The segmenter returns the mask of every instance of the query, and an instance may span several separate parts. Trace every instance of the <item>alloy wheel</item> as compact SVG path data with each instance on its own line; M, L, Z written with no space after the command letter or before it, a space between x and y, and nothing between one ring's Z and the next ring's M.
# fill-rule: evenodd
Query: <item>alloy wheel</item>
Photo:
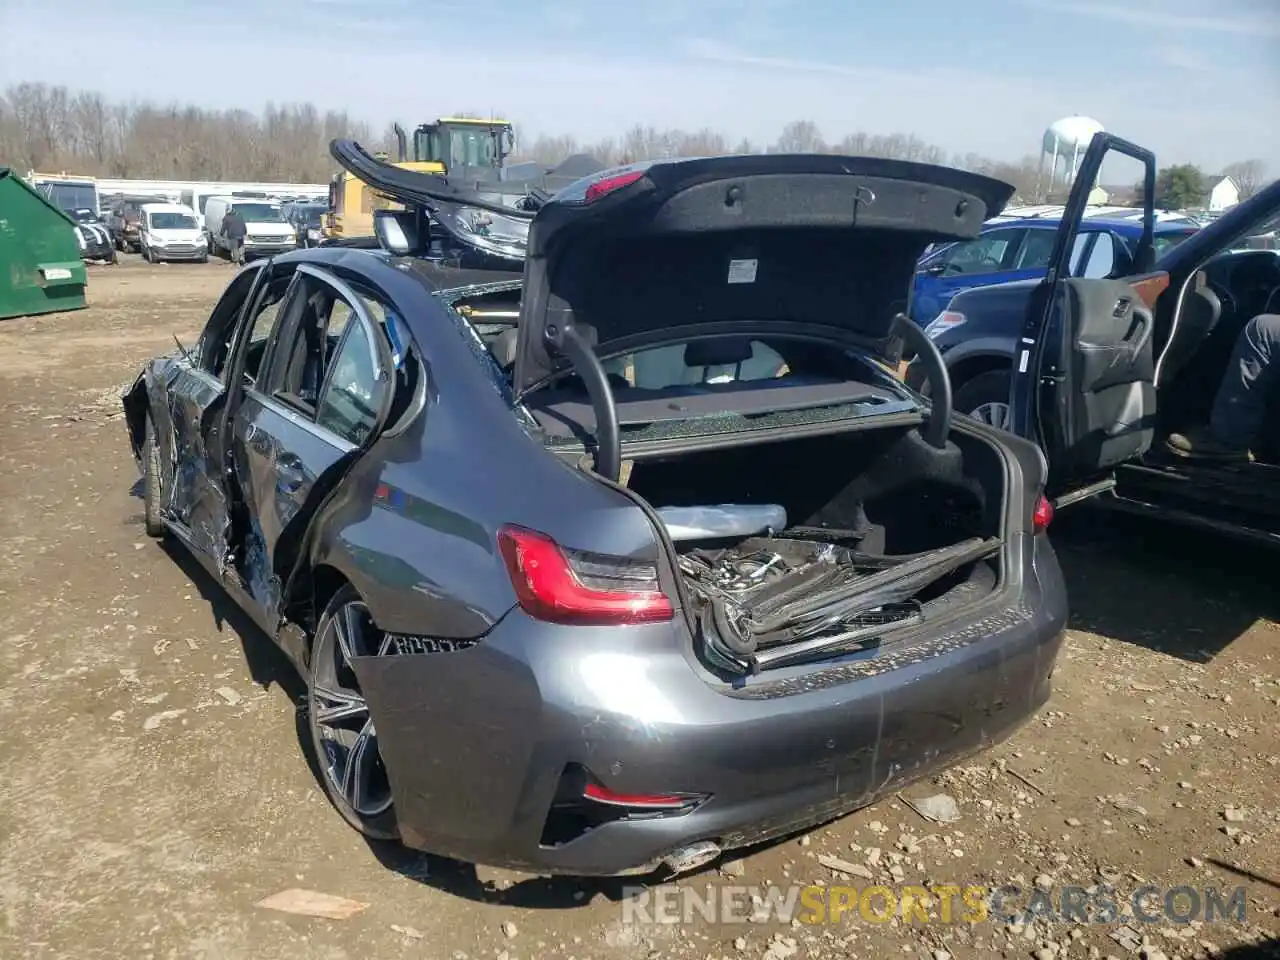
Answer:
M993 401L979 405L969 415L975 419L999 429L1007 429L1009 421L1009 405L1003 402Z
M375 626L365 604L356 598L339 605L324 622L314 646L311 694L311 722L320 762L330 792L361 819L372 819L388 811L392 805L392 795L385 767L378 748L377 734L369 709L351 665L352 657L375 656L385 652L389 640Z

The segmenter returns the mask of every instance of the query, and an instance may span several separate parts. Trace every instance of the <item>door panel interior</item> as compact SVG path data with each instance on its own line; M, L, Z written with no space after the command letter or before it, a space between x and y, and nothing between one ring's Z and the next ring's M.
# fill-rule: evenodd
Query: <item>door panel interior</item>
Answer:
M1050 435L1051 461L1056 473L1068 472L1077 478L1101 473L1143 454L1153 443L1156 419L1154 317L1130 285L1119 280L1064 279L1055 309L1063 335L1054 374L1058 387L1045 398L1052 407L1042 419Z
M1152 152L1110 133L1094 134L1077 170L1058 229L1044 281L1033 291L1011 379L1009 430L1040 442L1049 464L1049 487L1072 502L1097 494L1114 468L1145 453L1154 441L1156 423L1154 316L1141 288L1123 280L1072 276L1073 250L1077 252L1090 192L1100 176L1104 159L1112 152L1137 160L1143 167L1143 233L1123 259L1124 270L1140 277L1154 262L1156 159ZM1079 255L1091 257L1083 272L1092 273L1092 251L1104 233ZM1112 268L1116 267L1117 249L1112 248ZM1142 282L1143 288L1153 288L1151 277Z

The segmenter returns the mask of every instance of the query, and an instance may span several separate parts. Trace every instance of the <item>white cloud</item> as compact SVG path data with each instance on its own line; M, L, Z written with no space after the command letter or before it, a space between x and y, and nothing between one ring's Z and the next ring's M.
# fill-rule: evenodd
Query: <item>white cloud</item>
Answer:
M1208 57L1203 53L1187 46L1175 45L1159 45L1151 47L1150 54L1158 63L1188 72L1203 74L1210 73L1213 67Z
M1075 2L1071 0L1020 0L1024 6L1069 15L1139 25L1160 30L1232 34L1252 37L1267 36L1280 36L1280 5L1259 5L1258 12L1232 11L1229 3L1222 3L1222 9L1209 15L1169 0L1158 3L1130 0L1126 2ZM1134 38L1136 43L1143 43L1145 38L1139 36Z

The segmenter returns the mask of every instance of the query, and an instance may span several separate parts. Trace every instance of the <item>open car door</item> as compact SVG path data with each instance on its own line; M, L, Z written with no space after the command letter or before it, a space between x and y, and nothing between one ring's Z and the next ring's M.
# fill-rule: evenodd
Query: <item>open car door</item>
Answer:
M1088 147L1071 190L1044 280L1033 294L1014 365L1010 402L1010 430L1039 443L1049 462L1049 488L1059 507L1114 487L1113 469L1143 455L1153 444L1156 419L1154 301L1168 280L1148 273L1153 262L1155 159L1152 152L1107 133L1098 133ZM1089 279L1072 277L1068 262L1092 191L1109 152L1131 157L1144 165L1144 229L1132 261L1121 268L1123 279Z
M259 607L265 622L272 628L305 533L320 506L354 462L380 435L400 386L401 354L393 354L384 330L361 294L332 272L307 263L297 265L292 275L270 280L288 283L265 350L251 363L254 344L249 323L243 325L231 377L241 386L223 414L231 444L230 459L242 509L236 535L243 549L239 572L243 587Z

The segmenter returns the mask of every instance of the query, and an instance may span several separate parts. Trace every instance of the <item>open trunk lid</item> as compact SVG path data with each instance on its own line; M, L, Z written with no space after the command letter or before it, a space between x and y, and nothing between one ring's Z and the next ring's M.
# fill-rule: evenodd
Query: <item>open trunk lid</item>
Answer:
M351 141L335 141L330 150L338 161L378 191L405 203L426 206L439 224L467 243L523 261L524 281L513 383L518 396L530 392L566 366L557 346L571 327L603 353L671 335L692 337L723 332L793 332L828 337L892 361L890 329L897 313L906 311L916 263L928 244L977 237L985 221L999 214L1012 195L1014 187L994 179L946 167L877 158L784 154L645 162L592 174L562 189L533 212L513 210L444 177L404 170L376 161Z

